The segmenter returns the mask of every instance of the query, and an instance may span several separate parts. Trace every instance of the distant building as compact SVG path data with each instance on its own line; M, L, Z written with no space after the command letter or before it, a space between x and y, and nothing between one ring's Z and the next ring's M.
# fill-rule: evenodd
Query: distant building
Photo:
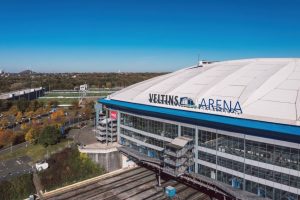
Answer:
M82 84L84 85L80 85L80 91L84 91L88 90L88 85L86 84Z
M0 94L0 99L3 100L18 100L22 98L24 98L28 100L31 100L36 99L42 96L44 96L45 90L46 89L41 87L39 88L25 89L16 91L8 92L9 93L4 93Z

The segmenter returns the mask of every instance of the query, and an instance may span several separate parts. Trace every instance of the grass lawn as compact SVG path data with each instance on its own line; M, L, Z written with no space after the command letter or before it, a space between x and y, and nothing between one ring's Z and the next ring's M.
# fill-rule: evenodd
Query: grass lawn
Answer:
M39 98L38 101L43 102L46 104L51 101L56 101L60 104L72 104L72 102L80 100L77 98L57 98L49 99Z
M80 97L81 94L79 93L48 93L44 96L47 97L57 97L61 96L66 97ZM111 93L108 92L104 93L105 92L101 92L97 93L88 93L85 95L90 96L106 96Z
M73 142L72 140L68 139L62 139L61 142L55 145L51 145L46 148L39 144L31 145L27 146L29 147L25 147L15 150L17 151L9 152L4 154L0 154L0 160L5 160L18 157L24 156L28 156L35 162L39 160L45 159L45 157L47 154L47 149L50 157L50 154L63 149Z

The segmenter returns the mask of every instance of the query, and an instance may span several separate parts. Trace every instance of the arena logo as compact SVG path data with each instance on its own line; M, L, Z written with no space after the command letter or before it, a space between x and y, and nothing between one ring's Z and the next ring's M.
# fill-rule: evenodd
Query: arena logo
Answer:
M242 114L243 112L240 104L239 101L234 101L236 102L226 100L214 99L210 99L212 98L207 99L203 98L198 101L198 100L187 97L181 97L174 95L170 95L154 94L150 93L149 96L149 101L150 103L161 104L191 108L195 109L210 110L220 112ZM195 103L195 102L199 102L200 103Z

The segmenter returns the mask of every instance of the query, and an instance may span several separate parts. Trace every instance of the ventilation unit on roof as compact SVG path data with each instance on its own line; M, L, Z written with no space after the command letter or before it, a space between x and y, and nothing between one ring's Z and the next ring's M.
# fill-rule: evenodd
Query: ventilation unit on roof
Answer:
M198 67L203 67L203 61L201 60L199 61L198 62Z

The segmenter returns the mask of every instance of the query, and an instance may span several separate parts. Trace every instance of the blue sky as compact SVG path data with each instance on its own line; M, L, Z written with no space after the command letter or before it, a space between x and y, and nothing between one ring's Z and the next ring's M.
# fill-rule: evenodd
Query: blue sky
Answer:
M199 53L201 59L214 60L222 60L261 57L300 57L300 1L252 0L228 1L214 0L205 1L197 0L67 0L0 0L0 68L12 72L16 72L26 69L42 72L78 72L141 71L172 71L187 66L195 64Z

